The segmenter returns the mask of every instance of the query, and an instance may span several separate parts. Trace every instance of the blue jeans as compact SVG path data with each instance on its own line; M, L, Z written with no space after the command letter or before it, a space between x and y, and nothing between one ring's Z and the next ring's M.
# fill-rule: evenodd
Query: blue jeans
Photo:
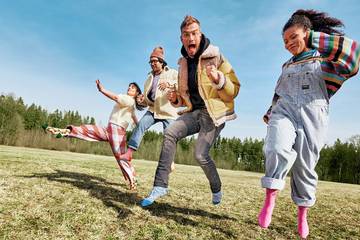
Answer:
M163 127L164 131L174 120L170 119L156 119L154 118L154 114L149 111L147 111L140 120L137 126L133 132L128 144L129 147L135 150L137 150L140 144L144 134L146 130L147 130L153 125L159 122L163 123Z

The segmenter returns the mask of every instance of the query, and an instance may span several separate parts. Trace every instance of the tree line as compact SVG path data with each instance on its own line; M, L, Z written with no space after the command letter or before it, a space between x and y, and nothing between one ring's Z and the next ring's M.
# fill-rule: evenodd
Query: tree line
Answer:
M63 128L69 125L96 124L95 119L89 116L83 117L76 111L66 111L56 110L50 113L41 107L34 104L26 105L21 97L17 98L13 95L0 95L0 144L9 145L30 147L86 153L99 154L112 156L112 152L107 143L89 142L83 141L76 139L55 139L52 136L44 134L41 126L45 123L51 126ZM360 184L360 135L356 135L345 142L338 140L331 146L326 146L322 149L321 154L317 167L318 179L339 182ZM211 151L211 155L219 168L237 170L242 170L258 172L264 172L264 164L265 160L262 151L264 140L246 138L242 140L235 137L229 138L218 136ZM162 144L163 134L153 131L147 131L139 148L134 157L140 159L144 159L158 161ZM193 156L196 138L193 136L178 141L175 162L181 164L198 165ZM127 140L131 136L131 132L127 131Z

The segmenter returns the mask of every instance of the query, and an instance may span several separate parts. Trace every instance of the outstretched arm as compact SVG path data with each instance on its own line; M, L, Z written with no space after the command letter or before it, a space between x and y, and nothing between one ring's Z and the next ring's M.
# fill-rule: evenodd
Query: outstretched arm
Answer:
M115 100L113 101L118 102L118 96L110 91L106 90L100 82L100 81L98 78L96 81L96 85L99 91L104 95L112 100Z

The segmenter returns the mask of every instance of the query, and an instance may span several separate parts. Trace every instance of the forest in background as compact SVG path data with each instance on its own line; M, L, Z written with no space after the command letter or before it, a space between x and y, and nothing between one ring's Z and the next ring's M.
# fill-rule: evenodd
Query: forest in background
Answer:
M23 99L10 94L4 95L0 95L0 144L5 145L20 146L45 149L86 153L105 155L112 155L111 149L106 142L88 142L76 139L57 139L52 136L45 134L41 127L45 123L51 126L63 128L69 125L96 124L95 118L87 116L82 116L76 111L72 111L56 110L50 113L45 109L34 104L29 105L25 104ZM322 149L320 159L316 169L320 180L360 184L360 135L355 135L343 143L337 139L334 144L330 146L326 146ZM262 140L250 138L240 139L235 137L229 138L219 136L211 150L211 154L218 168L259 172L264 172L264 158L262 149L264 142L262 138ZM147 131L144 136L140 147L134 156L134 158L158 161L162 144L163 134L153 131ZM175 162L180 164L197 165L193 155L194 151L194 144L196 140L194 136L178 141ZM127 138L128 140L132 132L127 132Z

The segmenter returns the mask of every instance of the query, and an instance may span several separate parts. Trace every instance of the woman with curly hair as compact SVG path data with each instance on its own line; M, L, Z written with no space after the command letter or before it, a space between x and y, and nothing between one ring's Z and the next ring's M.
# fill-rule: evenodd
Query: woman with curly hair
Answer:
M65 129L56 128L45 125L43 126L44 130L56 136L57 138L66 137L76 138L88 141L105 141L109 142L110 146L125 179L129 184L130 189L136 189L135 171L130 161L129 161L120 157L125 151L126 143L126 130L129 124L133 123L137 124L138 122L137 118L135 114L135 109L142 110L143 108L138 102L138 97L141 93L140 87L135 83L130 83L127 90L127 94L121 94L117 95L108 90L105 89L98 79L96 82L96 86L101 93L116 103L110 116L107 127L103 127L94 125L69 126Z
M339 28L344 26L341 20L330 17L325 13L312 10L297 10L283 27L282 35L286 49L293 55L282 67L282 73L277 83L271 107L264 116L264 121L268 124L268 128L264 146L265 162L265 175L261 180L262 187L266 189L266 195L263 207L258 217L259 225L263 228L267 228L270 224L276 198L278 191L283 189L285 185L285 178L290 170L292 170L291 181L291 195L294 202L298 207L298 232L301 238L306 238L309 233L307 218L308 209L315 204L315 195L318 176L315 171L320 152L323 146L328 125L329 101L347 79L353 76L358 72L360 51L358 43L344 36Z

